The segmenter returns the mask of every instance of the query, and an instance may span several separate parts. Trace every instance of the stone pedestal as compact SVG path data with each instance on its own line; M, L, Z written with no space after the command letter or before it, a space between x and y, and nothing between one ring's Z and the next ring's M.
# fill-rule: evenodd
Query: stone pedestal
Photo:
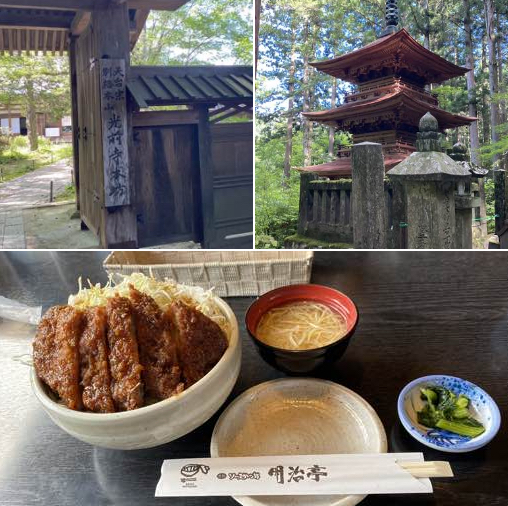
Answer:
M440 151L437 120L427 112L420 122L420 132L418 136L417 147L419 151L412 154L405 160L388 172L389 179L403 183L406 192L408 235L408 249L431 249L472 248L471 221L471 207L465 209L471 202L465 202L457 216L455 210L455 193L457 186L462 194L471 183L471 175L467 169ZM460 234L460 246L457 246L456 233L458 227Z
M353 240L354 248L361 249L382 249L387 247L387 231L386 208L384 186L384 162L381 144L365 142L352 146L352 207L353 229Z
M408 249L450 249L455 247L455 213L454 190L453 182L427 181L414 181L408 180L405 185L407 201Z

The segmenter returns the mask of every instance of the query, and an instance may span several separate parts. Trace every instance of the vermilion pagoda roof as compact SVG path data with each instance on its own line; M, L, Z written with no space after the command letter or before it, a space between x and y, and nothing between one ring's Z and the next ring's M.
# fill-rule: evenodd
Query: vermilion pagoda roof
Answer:
M317 176L351 178L351 157L343 157L327 163L317 165L295 168L300 172L307 172L315 174ZM402 153L394 153L392 154L385 154L384 158L385 166L385 172L386 172L407 158L408 154Z
M409 35L404 28L392 34L381 38L361 48L345 55L327 61L310 63L318 70L351 83L358 84L370 80L373 73L388 75L392 73L400 74L400 71L418 76L427 83L440 83L452 78L464 75L470 69L455 65L424 47Z
M438 121L441 130L467 125L474 122L477 118L453 114L428 103L418 99L418 94L413 93L409 90L399 87L394 87L393 92L374 98L356 102L351 102L332 109L315 112L304 113L305 117L315 121L322 122L341 129L348 120L360 119L364 120L369 116L378 117L384 113L390 114L398 110L400 118L406 123L417 125L420 119L426 112L430 112Z

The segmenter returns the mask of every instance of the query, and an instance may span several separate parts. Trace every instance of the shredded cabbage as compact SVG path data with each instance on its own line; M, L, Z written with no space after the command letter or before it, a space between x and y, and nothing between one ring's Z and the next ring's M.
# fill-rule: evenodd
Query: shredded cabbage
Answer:
M141 273L133 273L129 275L120 275L121 281L116 283L110 274L107 284L103 287L98 283L94 285L88 280L88 288L83 288L81 276L78 280L79 290L77 294L69 296L68 304L83 310L90 307L106 305L108 299L116 295L120 296L129 297L129 284L138 290L151 296L163 311L167 310L171 303L178 300L200 311L218 324L225 333L229 335L230 328L228 320L217 303L216 298L212 290L205 290L200 287L189 286L178 283L174 280L166 278L162 281L156 279L152 276L147 276Z

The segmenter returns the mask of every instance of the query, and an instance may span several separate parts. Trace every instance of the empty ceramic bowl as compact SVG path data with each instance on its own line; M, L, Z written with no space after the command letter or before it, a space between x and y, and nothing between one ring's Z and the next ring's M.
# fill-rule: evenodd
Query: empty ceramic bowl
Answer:
M229 457L275 455L307 455L351 453L383 453L387 451L387 439L382 423L373 409L362 397L345 387L329 381L307 378L283 378L256 385L237 397L224 411L217 422L212 437L210 451L212 457ZM360 495L323 495L319 496L240 496L234 498L243 506L352 506L357 504L365 497Z
M282 287L265 293L253 302L246 314L246 327L262 358L271 365L285 373L297 375L306 375L322 367L333 363L343 355L356 328L358 321L358 311L353 301L346 295L332 288L314 284L301 284ZM293 302L300 302L303 301L314 301L325 305L343 317L346 323L346 335L338 335L337 340L325 346L310 349L296 350L278 348L265 343L256 337L256 329L263 315L271 309Z
M219 361L209 373L183 392L168 399L130 411L102 414L71 410L57 402L51 392L37 376L33 367L31 375L32 386L36 396L52 420L65 431L76 438L96 446L117 449L138 449L154 447L169 442L190 432L208 420L222 405L232 390L239 373L241 361L241 348L236 317L227 303L221 299L217 299L218 304L230 323L229 346Z
M440 375L432 375L416 379L405 386L399 395L398 402L398 414L402 424L409 434L421 443L429 447L446 452L457 453L472 451L482 447L491 441L499 430L501 418L499 409L494 400L480 387L466 380L452 376ZM428 428L417 422L417 411L421 410L426 402L420 398L420 389L432 385L445 387L457 395L462 394L469 398L471 415L485 426L485 432L474 438L466 437L436 428Z

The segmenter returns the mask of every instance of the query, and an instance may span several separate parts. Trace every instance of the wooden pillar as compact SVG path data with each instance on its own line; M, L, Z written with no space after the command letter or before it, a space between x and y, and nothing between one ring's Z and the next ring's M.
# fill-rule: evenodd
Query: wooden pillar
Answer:
M71 36L69 46L70 79L71 99L72 134L73 158L73 165L76 199L76 207L79 212L80 208L79 187L79 146L78 131L79 127L78 110L77 72L76 63L76 37Z
M353 145L352 152L352 205L353 239L354 247L358 249L384 249L387 245L386 208L384 190L384 162L381 144L368 142Z
M92 13L92 22L95 46L96 65L100 65L100 61L106 59L123 60L125 64L125 76L127 80L130 70L129 12L127 2L121 3L109 2L97 8ZM132 172L136 169L129 164L128 148L122 153L126 164L127 197L119 199L120 205L111 205L115 202L108 190L108 196L104 195L102 201L100 236L101 246L107 248L117 247L132 248L137 248L137 226L135 209L133 204L134 178ZM104 113L100 138L94 140L103 147L98 149L102 156L102 173L104 178L103 191L111 187L111 180L104 180L111 175L111 155L104 147L103 139L107 129L107 121ZM132 138L132 126L127 114L125 102L120 109L121 120L125 126L124 135L129 143ZM101 111L96 112L102 115L107 105L102 102ZM126 100L126 89L123 85L124 100Z
M211 135L208 106L207 104L197 106L199 119L198 124L198 138L199 152L200 174L201 207L201 211L203 230L203 248L212 248L215 237L214 202L213 177L214 173L211 145Z

